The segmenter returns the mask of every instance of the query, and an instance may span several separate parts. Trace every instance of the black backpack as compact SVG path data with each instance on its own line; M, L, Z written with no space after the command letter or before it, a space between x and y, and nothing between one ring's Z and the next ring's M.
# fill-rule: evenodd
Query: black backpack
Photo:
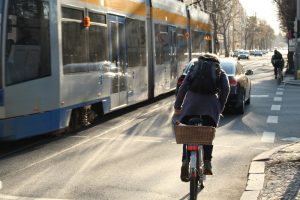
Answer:
M272 57L273 60L272 61L274 66L277 67L283 68L284 64L284 61L282 57L280 58L278 55L277 57L275 56Z
M194 92L202 94L215 94L219 92L219 88L221 72L221 68L219 63L213 60L205 59L199 59L193 71L189 88L192 92Z

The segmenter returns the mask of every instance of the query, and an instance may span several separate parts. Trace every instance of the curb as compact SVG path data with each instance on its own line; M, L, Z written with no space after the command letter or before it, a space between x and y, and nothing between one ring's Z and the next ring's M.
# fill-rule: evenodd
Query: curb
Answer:
M293 85L300 85L300 80L296 80L294 77L294 75L288 74L288 76L286 72L284 73L285 75L284 76L284 80L282 82L286 84Z
M300 81L298 80L286 80L288 81L284 80L283 83L291 85L300 85Z
M272 155L282 149L292 145L293 144L286 144L274 148L265 152L262 153L252 159L249 169L248 174L248 178L247 182L246 187L240 199L241 200L257 200L261 191L262 190L264 185L265 169L265 162L269 160Z

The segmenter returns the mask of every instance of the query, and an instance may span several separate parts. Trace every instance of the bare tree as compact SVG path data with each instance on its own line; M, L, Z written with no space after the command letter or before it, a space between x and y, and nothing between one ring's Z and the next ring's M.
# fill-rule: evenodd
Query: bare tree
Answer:
M235 8L239 0L223 0L226 6L225 9L220 12L220 17L218 23L219 29L220 27L220 32L223 36L225 53L225 57L228 57L229 55L229 41L228 43L229 36L228 31L230 24L233 20L239 13L239 10Z
M219 19L223 17L224 13L223 11L227 9L228 3L229 3L233 0L201 0L203 4L204 10L206 12L210 14L210 18L212 23L213 31L213 37L215 41L215 45L214 52L216 54L219 49L219 45L218 40L219 40L218 36L219 30Z
M278 14L280 21L281 26L280 26L282 31L287 33L288 31L293 32L294 23L293 25L293 23L296 17L296 9L297 5L296 0L273 0L274 2L277 6L278 10Z

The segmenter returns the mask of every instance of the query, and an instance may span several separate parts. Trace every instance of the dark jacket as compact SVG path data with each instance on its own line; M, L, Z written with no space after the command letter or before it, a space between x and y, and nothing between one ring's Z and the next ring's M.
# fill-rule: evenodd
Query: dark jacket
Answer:
M276 68L281 67L281 69L284 65L284 60L281 53L279 51L275 50L274 53L274 54L271 59L271 64L272 62L273 67L278 67Z
M212 95L196 93L189 90L189 86L191 81L191 76L192 78L196 70L194 70L189 72L185 78L183 83L179 89L176 99L174 107L176 109L181 109L181 113L178 119L181 121L184 116L195 115L207 115L211 117L215 122L218 126L220 115L224 109L229 93L230 88L228 78L226 74L222 69L220 80L220 92L217 94L212 94Z

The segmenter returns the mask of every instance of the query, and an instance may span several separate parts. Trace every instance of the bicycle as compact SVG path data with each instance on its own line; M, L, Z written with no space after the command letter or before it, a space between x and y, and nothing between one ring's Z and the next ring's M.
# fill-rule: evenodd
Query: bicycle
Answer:
M283 71L282 67L278 67L277 72L277 84L280 85L283 80Z
M190 180L190 200L197 200L198 190L199 189L199 193L204 187L204 183L206 176L204 173L204 161L203 157L204 153L203 149L203 145L211 145L213 140L215 136L215 128L208 126L202 126L200 117L197 119L194 118L190 119L195 121L194 125L186 125L176 122L175 127L175 135L177 144L187 144L187 149L190 153L190 164L189 168Z

